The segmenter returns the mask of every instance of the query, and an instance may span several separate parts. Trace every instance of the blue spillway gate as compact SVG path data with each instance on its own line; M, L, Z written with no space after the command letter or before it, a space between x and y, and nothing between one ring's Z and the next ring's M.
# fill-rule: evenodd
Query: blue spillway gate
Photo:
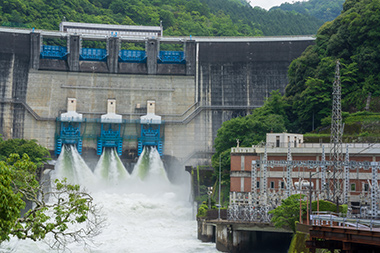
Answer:
M156 147L161 157L163 154L163 146L162 139L160 133L160 124L141 124L141 134L139 139L138 137L138 155L139 157L142 152L144 147L147 146L152 146Z
M67 48L65 47L60 46L42 45L40 51L40 58L45 59L54 59L65 60L67 57Z
M123 139L121 136L121 124L103 123L101 125L101 133L97 140L97 155L101 155L104 147L115 147L117 150L118 155L121 156L122 154L122 147Z
M146 52L141 50L121 50L119 53L119 61L122 62L130 62L141 63L146 62Z
M82 152L82 138L80 129L81 127L81 122L80 122L61 121L60 127L60 131L56 136L56 142L55 153L58 157L62 150L62 146L65 144L75 145L80 155Z
M85 61L106 61L107 59L107 51L106 49L88 48L81 48L80 53L80 60Z
M186 62L184 52L180 51L160 51L159 53L157 62L159 63L174 64L185 64Z

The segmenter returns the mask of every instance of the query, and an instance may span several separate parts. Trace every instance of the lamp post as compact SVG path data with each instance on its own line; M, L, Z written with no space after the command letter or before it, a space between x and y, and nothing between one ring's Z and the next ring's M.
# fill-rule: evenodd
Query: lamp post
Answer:
M309 209L310 210L309 213L310 216L311 217L312 213L312 184L311 179L312 175L310 170L309 174L310 178L309 176L309 199L310 199L309 203L310 201L309 206L310 204ZM310 219L309 217L309 224L307 225L311 225L311 218Z
M221 153L219 156L219 195L218 200L219 198L218 203L219 201L218 206L218 220L220 220L220 216L221 200Z
M213 191L213 187L208 187L208 192L207 190L208 198L208 208L211 209L211 195Z
M311 170L310 172L309 170L309 197L310 201L309 206L309 224L307 225L311 225L312 221L311 223L312 207L312 180L311 182L312 176L313 176L319 173L320 173L320 171L316 171L316 172L312 174ZM319 212L319 203L318 204L317 202L318 210ZM318 203L319 201L319 200L318 198Z

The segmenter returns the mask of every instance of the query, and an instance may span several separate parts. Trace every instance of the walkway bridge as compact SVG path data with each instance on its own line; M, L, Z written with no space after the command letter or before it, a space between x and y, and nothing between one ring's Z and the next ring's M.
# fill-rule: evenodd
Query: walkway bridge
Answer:
M334 214L315 214L311 216L311 225L297 224L297 231L309 234L311 238L306 242L306 246L310 249L310 252L316 252L316 249L329 249L332 253L335 250L339 250L344 253L359 252L380 252L380 220L372 219L361 219L345 217L341 217Z

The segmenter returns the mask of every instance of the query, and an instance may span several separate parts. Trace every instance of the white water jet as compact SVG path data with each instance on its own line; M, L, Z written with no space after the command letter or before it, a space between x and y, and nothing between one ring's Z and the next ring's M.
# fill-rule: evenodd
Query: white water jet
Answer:
M110 185L117 185L121 182L123 182L130 177L129 173L125 168L117 154L115 149L105 148L95 168L94 173L97 178L102 181Z
M137 163L131 177L119 182L118 186L104 185L97 181L97 187L93 189L91 193L96 204L102 207L102 211L109 225L99 235L94 238L95 245L90 248L86 248L80 244L68 244L68 252L119 253L169 253L173 252L180 253L217 252L214 243L203 243L197 239L197 227L192 206L189 201L190 187L190 176L184 173L186 177L186 185L173 185L168 180L162 163L157 151L153 150L148 157L150 161L143 179L138 178L138 169L145 170L138 167L142 160ZM83 176L82 173L86 175L89 169L85 163L73 158L77 152L73 149L63 151L71 154L62 154L57 162L56 168L60 176L67 175L69 170L87 183L90 176ZM13 252L17 253L30 252L55 252L42 242L24 241L12 238L10 242L6 242L0 245L0 252ZM144 160L143 154L139 159Z
M57 161L52 177L60 179L66 178L69 183L75 184L79 184L87 186L90 186L96 183L96 179L92 171L87 165L74 146L68 146L64 145L61 153Z

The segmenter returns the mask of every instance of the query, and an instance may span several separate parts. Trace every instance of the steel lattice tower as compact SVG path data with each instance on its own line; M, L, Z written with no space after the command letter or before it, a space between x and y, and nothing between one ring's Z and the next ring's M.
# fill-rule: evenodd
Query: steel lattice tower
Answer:
M332 112L331 119L330 154L330 161L332 162L332 166L330 168L330 173L329 188L331 195L329 194L332 200L337 202L342 201L343 187L343 161L342 146L343 126L342 122L341 99L341 93L340 70L340 64L338 60L336 64L335 80L333 84L333 91L332 93L333 97Z

